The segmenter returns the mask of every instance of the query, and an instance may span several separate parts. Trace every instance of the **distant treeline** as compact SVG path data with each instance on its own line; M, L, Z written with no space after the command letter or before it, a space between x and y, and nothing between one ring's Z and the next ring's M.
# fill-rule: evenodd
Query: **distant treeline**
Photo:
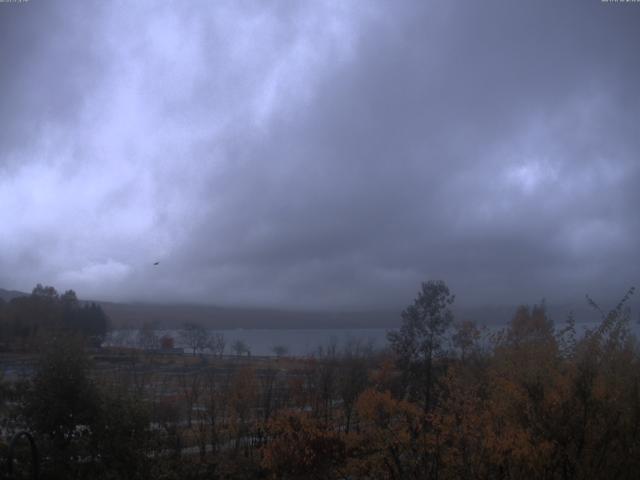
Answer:
M73 290L68 290L62 294L58 293L54 287L38 284L30 295L17 297L7 301L0 299L0 340L5 348L24 348L32 344L39 336L52 331L61 331L80 334L97 341L103 337L107 331L109 323L108 319L101 307L94 303L80 302Z

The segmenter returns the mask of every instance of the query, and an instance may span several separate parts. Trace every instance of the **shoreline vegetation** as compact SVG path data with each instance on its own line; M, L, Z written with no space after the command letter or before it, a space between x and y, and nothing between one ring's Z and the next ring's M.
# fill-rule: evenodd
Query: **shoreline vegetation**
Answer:
M273 357L253 356L246 345L218 336L195 322L183 324L179 339L166 337L151 323L141 326L137 348L102 348L110 321L99 305L80 302L72 290L59 295L52 287L37 286L31 295L0 302L0 331L3 373L0 383L0 454L6 454L8 441L19 429L32 432L41 455L41 478L148 479L280 478L285 479L524 478L557 479L590 478L635 478L640 466L640 349L632 328L631 288L611 311L605 311L588 296L587 303L600 320L590 329L577 328L578 317L554 325L543 305L518 307L506 327L489 331L453 315L454 296L443 281L423 282L415 300L402 313L384 348L375 349L365 342L326 345L307 356L292 356L285 345L273 345ZM15 470L28 474L28 451L19 450ZM189 347L183 354L175 350L177 341Z

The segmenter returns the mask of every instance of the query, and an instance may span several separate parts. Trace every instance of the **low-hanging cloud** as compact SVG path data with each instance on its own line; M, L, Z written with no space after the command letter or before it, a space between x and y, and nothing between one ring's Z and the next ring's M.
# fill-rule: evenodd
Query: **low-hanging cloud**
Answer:
M639 40L640 7L596 2L405 2L278 2L91 2L46 3L0 4L0 57L2 61L0 114L5 124L0 135L0 286L27 289L39 281L77 290L83 297L307 307L401 306L411 298L420 280L446 278L462 302L491 303L573 298L588 292L618 293L638 280L638 183L640 172L638 123L640 62L633 47Z

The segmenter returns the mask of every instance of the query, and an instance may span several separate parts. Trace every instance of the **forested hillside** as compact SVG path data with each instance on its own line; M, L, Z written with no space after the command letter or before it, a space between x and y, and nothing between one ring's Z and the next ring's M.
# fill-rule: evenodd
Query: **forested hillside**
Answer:
M0 298L0 344L4 350L32 350L36 348L39 340L53 333L80 334L92 339L95 345L99 345L109 326L108 318L99 305L92 302L80 302L73 290L69 290L59 295L55 288L38 284L29 295L13 295L9 301Z

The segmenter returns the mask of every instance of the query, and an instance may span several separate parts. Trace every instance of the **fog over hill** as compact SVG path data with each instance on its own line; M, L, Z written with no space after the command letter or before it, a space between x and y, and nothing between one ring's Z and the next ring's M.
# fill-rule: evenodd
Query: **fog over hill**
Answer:
M96 301L110 318L113 328L136 328L147 322L152 322L163 328L178 328L186 322L196 323L215 329L231 329L236 328L257 329L380 328L394 328L400 325L402 306L395 309L341 310L322 310L251 308L236 306L226 306L187 304L156 304L135 302L127 303ZM481 325L492 326L503 325L511 319L518 305L459 306L454 304L453 308L455 320L472 320ZM564 322L572 311L577 322L591 322L599 320L599 314L590 307L585 300L571 304L547 304L548 315L557 324ZM23 292L0 289L0 297L7 301L15 297L29 295ZM634 320L638 318L640 303L637 299L632 298L628 305L633 310ZM615 306L618 300L602 302L596 299L603 310L607 311ZM80 300L88 302L96 300Z
M263 308L223 307L200 305L163 305L102 302L102 306L113 322L114 327L136 327L147 321L154 321L165 328L175 328L186 322L195 322L211 328L223 329L238 328L285 328L289 329L346 328L394 328L400 326L402 309L343 311L280 310ZM455 320L474 320L478 325L495 326L506 324L514 315L518 305L504 305L500 306L453 307ZM583 305L547 305L548 315L557 325L563 323L568 317L569 313L573 313L576 322L591 322L599 320L599 314L584 303ZM636 302L632 309L637 319L638 306Z
M14 290L7 290L0 288L0 299L4 300L5 301L9 301L14 298L29 295L26 293Z

